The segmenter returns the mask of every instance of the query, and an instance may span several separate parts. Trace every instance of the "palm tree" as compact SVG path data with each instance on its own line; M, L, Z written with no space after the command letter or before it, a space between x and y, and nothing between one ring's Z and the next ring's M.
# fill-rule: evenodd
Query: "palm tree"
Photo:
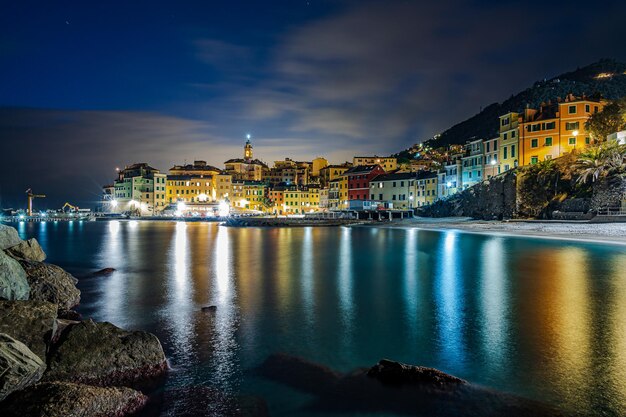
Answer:
M585 183L590 180L594 182L601 178L606 178L626 172L626 145L620 145L616 143L602 143L596 146L588 148L586 152L581 153L575 165L579 175L577 182Z

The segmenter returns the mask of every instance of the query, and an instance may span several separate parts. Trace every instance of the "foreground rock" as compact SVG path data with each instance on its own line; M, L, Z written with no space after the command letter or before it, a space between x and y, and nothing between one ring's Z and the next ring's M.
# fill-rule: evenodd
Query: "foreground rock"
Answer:
M6 250L7 253L15 258L20 259L27 260L43 262L46 258L46 255L36 239L32 238L26 241L22 241L18 244L7 249Z
M12 227L6 225L0 224L0 250L4 250L17 245L22 242L20 238L16 229Z
M107 276L112 274L117 270L114 268L108 267L94 272L89 276L95 277L102 276Z
M27 387L39 381L43 374L46 368L45 362L36 355L24 344L4 333L0 333L0 401L3 401L10 393Z
M75 285L78 281L70 274L58 266L41 262L24 260L20 260L20 264L26 273L26 277L30 287L30 300L46 301L54 303L58 305L59 309L68 310L80 303L80 292Z
M45 362L49 344L56 330L57 306L51 303L38 301L0 301L0 333L5 333L25 344L34 353Z
M30 289L25 272L17 261L0 250L0 299L9 300L27 300L29 297Z
M384 359L368 370L367 375L376 379L386 384L396 385L411 384L428 384L440 387L450 384L466 384L466 381L433 368L410 365Z
M65 381L78 382L102 386L128 384L162 374L167 368L166 359L160 343L156 336L146 332L138 331L126 331L117 327L110 323L96 323L91 320L87 320L71 326L65 330L58 343L50 354L48 364L48 370L44 376L45 381Z
M144 406L147 401L147 397L139 392L129 388L106 388L60 382L41 383L22 391L15 393L9 397L5 403L0 404L0 414L5 417L25 417L34 416L57 417L121 417L135 413Z
M467 417L551 417L564 416L559 411L545 404L524 398L475 386L451 375L430 368L416 367L386 360L382 361L371 369L359 369L344 375L340 375L325 367L297 358L281 354L270 356L258 369L259 373L267 378L313 395L312 401L306 406L304 411L335 414L345 413L356 414L390 414L413 415L428 417L462 416Z

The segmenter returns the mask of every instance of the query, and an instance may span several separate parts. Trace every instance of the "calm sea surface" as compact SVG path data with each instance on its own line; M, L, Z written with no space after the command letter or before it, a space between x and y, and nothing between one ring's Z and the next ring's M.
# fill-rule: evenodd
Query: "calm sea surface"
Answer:
M292 353L343 372L372 365L382 358L435 367L478 384L548 402L568 412L584 415L626 416L626 247L620 246L432 231L359 227L351 228L228 228L208 223L114 221L110 222L19 224L20 236L38 238L48 255L48 261L62 266L80 278L94 270L110 266L118 270L112 276L81 279L82 303L79 309L84 316L126 327L154 332L161 339L172 367L165 390L186 386L213 386L229 393L241 393L264 397L273 416L320 416L303 410L311 397L251 373L272 352ZM217 305L215 316L199 310L206 305Z

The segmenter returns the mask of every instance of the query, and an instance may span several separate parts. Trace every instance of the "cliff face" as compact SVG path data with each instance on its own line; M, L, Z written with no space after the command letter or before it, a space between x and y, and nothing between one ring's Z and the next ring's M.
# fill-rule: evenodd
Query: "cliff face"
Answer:
M626 177L614 177L610 179L602 179L592 184L578 185L570 178L552 178L545 182L529 169L522 168L510 171L485 181L456 194L445 200L440 200L431 205L418 210L418 215L429 217L448 217L452 216L469 217L484 220L496 220L522 218L577 220L588 219L600 210L608 208L619 208L623 203L626 193Z
M513 170L485 181L452 196L446 200L439 200L429 207L423 208L419 214L424 216L437 217L460 216L486 220L497 220L508 219L517 217L517 172Z

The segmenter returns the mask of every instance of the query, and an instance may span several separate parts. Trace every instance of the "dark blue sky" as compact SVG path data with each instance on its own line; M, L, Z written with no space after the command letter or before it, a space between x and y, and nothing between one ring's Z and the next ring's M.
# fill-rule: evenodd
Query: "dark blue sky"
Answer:
M624 1L586 2L511 2L457 1L420 2L404 1L214 1L192 2L118 1L94 2L74 1L3 2L0 17L0 128L1 152L0 206L22 206L25 188L49 194L48 206L68 200L84 205L98 198L101 184L112 181L115 167L144 160L163 170L185 160L204 159L219 167L225 159L239 155L245 133L252 132L256 155L267 162L286 157L309 159L321 155L336 163L362 153L390 154L429 137L477 112L481 107L504 99L540 78L550 77L605 57L626 60L623 36Z

